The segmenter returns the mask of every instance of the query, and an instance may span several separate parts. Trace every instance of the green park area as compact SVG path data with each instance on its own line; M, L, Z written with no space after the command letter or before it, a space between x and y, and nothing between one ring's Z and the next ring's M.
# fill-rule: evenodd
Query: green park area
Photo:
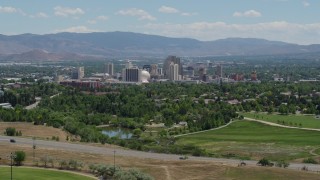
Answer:
M314 116L316 115L284 115L276 114L256 113L240 113L240 115L242 115L245 117L261 120L275 123L283 125L299 127L308 128L313 128L320 129L320 119L318 119Z
M20 167L13 167L13 178L11 179L18 180L68 180L91 180L95 178L92 178L76 174L62 171L51 170L41 169L28 168ZM8 180L11 178L11 174L10 167L0 167L0 179Z
M302 158L311 157L310 151L318 149L319 145L320 133L316 131L312 131L296 129L292 129L270 126L257 122L243 121L236 121L224 128L191 135L183 136L178 138L177 143L182 145L191 144L205 149L209 155L216 157L238 158L249 159L258 159L264 157L274 160L284 159L286 160L290 160Z

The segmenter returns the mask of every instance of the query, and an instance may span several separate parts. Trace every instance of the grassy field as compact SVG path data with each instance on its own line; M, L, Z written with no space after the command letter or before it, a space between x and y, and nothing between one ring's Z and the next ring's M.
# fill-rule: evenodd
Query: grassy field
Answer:
M307 128L315 128L320 129L320 119L316 119L315 116L307 115L280 115L276 114L256 113L239 113L245 117L247 117L262 120L275 123L289 126L293 126Z
M236 167L213 162L194 161L188 160L183 161L179 160L160 160L130 157L126 157L116 156L116 164L124 168L136 168L151 175L157 180L164 180L215 179L223 180L238 179L256 179L254 180L265 179L298 180L303 179L314 180L319 179L319 174L308 172L291 170L280 168L266 168L253 166L241 167ZM268 142L259 142L257 139L251 143L250 138L243 134L247 131L249 137L255 127L254 124L260 125L253 122L248 125L243 125L247 121L235 122L236 128L229 132L229 136L237 135L237 131L241 131L242 137L238 138L240 142L236 142L237 138L234 139L230 138L224 141L223 139L217 140L209 140L205 143L207 147L211 147L210 151L219 154L224 154L230 152L238 153L240 155L247 155L256 158L267 155L270 156L288 156L293 159L296 158L309 156L309 150L315 149L315 142L318 136L315 136L313 141L302 143L297 143L292 146L288 145L291 141L283 139L282 144L276 144ZM83 170L87 170L90 164L95 163L112 164L114 159L113 155L110 156L91 153L83 153L44 148L39 146L36 150L36 159L39 163L39 167L43 165L40 161L41 157L49 156L53 158L55 163L55 167L59 167L58 161L62 159L67 160L73 159L79 161L84 164ZM8 142L0 141L0 165L8 165L10 162L6 156L15 151L20 150L26 152L26 158L25 165L35 165L32 158L33 154L32 147L25 145L13 144ZM44 136L41 134L47 130L45 126L35 126L40 130L33 133L36 137ZM299 133L305 133L306 131L299 130L296 136L299 136ZM288 133L280 128L279 131L283 134ZM258 128L253 135L255 137L260 130ZM308 132L304 137L314 136ZM0 169L0 179L2 180L3 173ZM267 126L267 130L262 132L262 137L268 130L269 126ZM102 147L110 147L110 145L98 145ZM227 136L228 132L220 131L226 135ZM277 152L275 155L270 149ZM306 144L314 144L307 147ZM273 138L277 138L275 134ZM14 173L17 171L14 168ZM296 162L301 162L302 160Z
M199 180L210 179L228 180L233 179L252 179L259 180L265 179L298 180L303 179L314 180L319 179L319 174L301 171L296 171L280 168L266 168L253 166L241 167L237 167L225 165L218 163L206 161L195 161L187 160L183 161L179 160L159 160L142 158L142 159L131 157L126 157L116 156L116 164L124 168L136 168L152 176L157 180L186 180L195 179ZM36 159L38 162L40 157L49 156L55 159L55 167L59 167L58 160L63 159L67 160L71 159L75 159L84 163L83 169L86 170L89 164L96 163L113 164L113 156L95 154L64 151L52 149L48 149L40 147L36 149ZM2 165L10 163L6 156L12 152L17 150L21 150L25 151L27 155L24 164L27 165L33 165L32 148L28 146L8 143L0 141L0 157L2 157L0 164ZM0 169L0 179L2 180L2 172ZM39 165L43 165L41 162ZM16 171L14 168L14 174Z
M215 156L222 157L234 156L238 158L244 158L259 159L262 157L267 157L274 160L281 159L285 159L290 160L312 156L308 153L313 149L319 147L320 132L302 130L298 129L289 129L265 125L257 122L241 121L237 121L228 126L228 127L217 130L191 135L179 137L177 143L180 144L191 144L199 146L206 149L207 151Z
M19 167L13 167L13 179L16 180L66 180L91 180L95 178L92 178L80 175L67 172L54 171L52 170L38 169ZM11 175L10 174L10 167L0 167L0 175L1 179L10 179Z
M53 137L51 136L59 137L59 141L66 141L66 138L68 134L64 131L60 129L46 126L40 125L33 125L32 123L20 122L0 122L0 131L1 133L5 132L5 129L9 127L12 127L16 129L16 131L21 131L22 133L22 137L36 137L36 139L50 139Z

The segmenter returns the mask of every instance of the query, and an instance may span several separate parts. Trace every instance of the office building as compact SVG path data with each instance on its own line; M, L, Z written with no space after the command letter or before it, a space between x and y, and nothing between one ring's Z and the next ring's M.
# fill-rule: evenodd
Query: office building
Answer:
M160 76L163 76L163 68L158 68L157 70L157 74Z
M183 68L181 63L180 58L179 58L175 56L168 56L166 60L164 61L163 70L164 78L171 79L168 77L172 76L170 74L170 67L171 63L179 65L178 66L178 76L183 77Z
M125 68L128 69L132 68L133 66L131 61L127 61L125 65Z
M173 81L180 80L181 75L180 77L179 72L179 65L172 62L171 63L169 67L168 79Z
M124 68L122 71L122 81L131 82L141 82L141 74L142 70L137 68Z
M222 66L220 63L218 66L217 64L216 73L217 77L222 78L223 78L223 73Z
M113 63L106 63L104 69L104 73L107 73L111 76L115 75L114 74L114 67Z
M202 67L200 68L199 69L199 80L201 80L205 82L206 82L207 78L206 73L207 75L206 68Z
M153 76L157 76L158 74L158 70L157 72L158 68L158 65L156 64L152 64L150 68L150 75Z
M79 67L74 69L73 69L71 77L73 79L78 79L79 80L83 78L84 76L84 67Z

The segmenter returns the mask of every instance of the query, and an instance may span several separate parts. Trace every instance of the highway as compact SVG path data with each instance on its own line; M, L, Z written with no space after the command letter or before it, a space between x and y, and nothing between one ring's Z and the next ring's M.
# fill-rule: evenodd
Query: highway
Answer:
M155 153L139 151L131 150L117 149L105 147L99 147L88 145L62 142L39 140L35 140L35 143L38 148L49 148L68 151L86 153L91 153L104 155L113 156L115 150L117 156L128 157L132 157L146 159L169 160L179 160L180 155L166 154ZM235 166L239 164L240 160L232 159L217 158L203 157L199 157L189 156L187 161L208 161L221 164ZM0 144L17 145L30 145L31 148L33 144L33 139L14 137L0 136ZM315 171L320 172L320 165L311 164L295 163L290 163L289 169L299 170L306 165L309 171ZM246 160L245 163L250 166L256 166L257 161L250 160ZM11 143L9 139L15 139L16 143Z

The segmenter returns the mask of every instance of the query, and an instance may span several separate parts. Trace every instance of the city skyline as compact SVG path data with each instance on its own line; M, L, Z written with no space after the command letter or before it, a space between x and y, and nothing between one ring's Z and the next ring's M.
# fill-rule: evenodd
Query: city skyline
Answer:
M182 0L170 1L171 0L157 1L153 0L149 1L136 0L128 1L120 0L115 2L110 0L104 1L93 0L93 1L61 1L63 0L51 1L46 0L39 2L34 1L23 2L16 0L0 2L0 22L6 25L1 28L0 34L9 35L13 35L26 33L41 34L47 34L63 32L75 32L79 33L100 32L110 32L115 31L134 32L159 35L171 37L183 37L194 38L199 40L208 41L231 37L256 38L261 38L271 40L276 40L300 44L315 44L320 42L320 24L318 16L319 12L320 2L315 0L245 0L240 2L204 0L200 3L194 0L191 0L186 3Z

